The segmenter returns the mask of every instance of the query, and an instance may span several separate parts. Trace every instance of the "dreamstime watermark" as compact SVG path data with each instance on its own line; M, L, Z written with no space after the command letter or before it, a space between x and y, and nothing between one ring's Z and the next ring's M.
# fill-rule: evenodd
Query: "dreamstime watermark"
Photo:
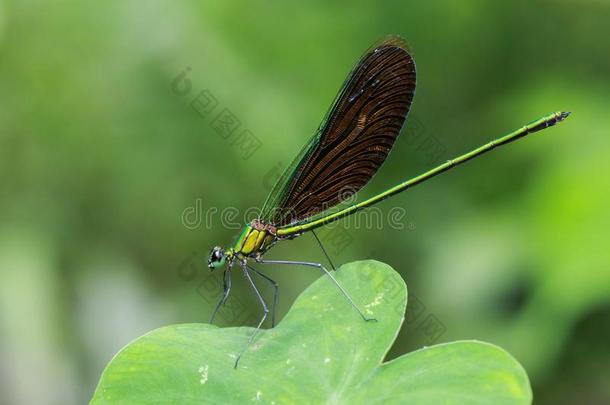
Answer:
M229 108L220 106L218 100L209 89L203 89L197 93L194 97L189 97L189 106L203 119L208 120L215 113L209 123L212 129L223 139L229 142L230 146L238 150L245 161L254 155L263 144L248 128L242 128L241 121ZM183 71L176 75L171 84L172 92L177 96L183 98L189 96L193 90L193 84L190 77L191 67L186 67Z
M196 198L194 205L186 207L181 214L181 221L184 227L190 230L204 229L208 230L215 229L220 225L225 229L234 230L240 230L247 224L258 218L260 211L260 207L251 207L241 210L237 207L227 206L220 209L214 206L204 207L203 199ZM348 228L356 230L380 230L388 228L397 230L412 229L412 224L405 224L406 208L396 206L383 210L379 207L370 207L365 210L359 211L351 215L351 219L347 224ZM327 228L331 229L337 225L328 223ZM290 217L290 211L286 211L286 217Z

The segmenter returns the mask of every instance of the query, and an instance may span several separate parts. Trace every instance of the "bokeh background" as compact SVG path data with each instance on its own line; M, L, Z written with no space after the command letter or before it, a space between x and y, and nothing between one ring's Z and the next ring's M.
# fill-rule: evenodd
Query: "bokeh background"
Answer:
M320 234L338 264L370 257L389 263L403 275L411 290L407 320L389 356L396 356L426 345L461 339L479 339L502 345L528 370L537 403L593 404L610 402L610 209L610 115L610 44L608 37L610 2L602 0L382 2L315 2L290 5L278 2L121 1L91 2L0 1L0 403L84 403L90 398L103 367L123 345L153 328L174 323L207 321L219 292L220 273L210 274L203 262L211 245L230 243L237 230L227 222L243 222L244 210L261 205L275 177L314 132L352 65L366 48L389 33L400 34L410 43L418 68L418 86L410 121L381 172L360 196L364 198L554 110L570 110L573 114L564 124L496 151L382 204L382 210L405 207L404 229L357 229L350 219ZM229 304L218 318L219 325L250 325L259 313L256 301L239 275ZM319 276L315 270L272 268L268 273L282 285L279 314L285 314L297 294ZM269 257L280 259L324 260L311 235L274 248ZM228 133L216 124L228 116L234 121ZM270 288L260 285L270 299Z

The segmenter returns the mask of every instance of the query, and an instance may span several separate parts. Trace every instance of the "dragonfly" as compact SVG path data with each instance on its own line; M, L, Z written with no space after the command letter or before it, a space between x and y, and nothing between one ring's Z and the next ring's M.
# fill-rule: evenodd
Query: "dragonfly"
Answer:
M358 203L340 204L364 187L374 175L388 156L404 125L414 97L416 84L416 66L405 41L397 36L390 36L368 49L352 69L318 129L283 173L269 194L257 218L245 226L229 248L213 247L208 258L208 267L212 270L224 267L223 279L224 291L211 316L211 324L220 307L225 304L231 290L231 271L235 264L239 266L261 305L263 314L235 361L235 369L241 357L253 341L271 311L254 281L253 276L259 277L272 285L274 292L270 323L275 326L275 308L277 304L279 288L275 281L255 268L253 264L309 267L318 269L330 279L364 321L376 321L364 314L350 295L322 263L287 260L267 260L264 255L280 241L291 240L308 232L312 233L334 270L334 266L316 233L316 229L347 217L411 188L489 151L556 124L568 117L569 112L554 112L533 121L505 135L444 163L420 175L402 182L372 197Z

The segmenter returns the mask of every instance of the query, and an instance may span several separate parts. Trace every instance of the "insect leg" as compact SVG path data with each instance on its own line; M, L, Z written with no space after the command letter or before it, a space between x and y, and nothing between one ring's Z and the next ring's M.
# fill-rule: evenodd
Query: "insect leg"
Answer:
M239 361L244 353L252 343L256 335L259 331L269 312L266 304L263 298L258 289L254 283L251 277L247 266L242 263L242 267L244 274L252 287L258 298L263 308L264 313L257 326L250 336L247 343L241 351L237 357L233 368L237 368Z
M231 289L231 273L230 268L223 271L223 294L221 298L218 302L213 312L209 322L211 324L213 324L216 315L221 306L225 303L227 299Z
M311 231L318 244L326 257L331 266L332 270L336 270L336 269L326 250L321 242L321 241L315 232L315 230L313 230Z
M272 314L272 327L276 326L275 325L275 321L276 309L279 293L279 285L272 279L254 268L250 266L246 265L248 269L252 271L269 282L273 286L274 290L273 304L271 312Z
M258 262L265 264L276 264L297 265L315 267L319 269L329 277L347 299L353 307L365 321L376 321L376 319L366 317L362 311L358 307L347 291L341 286L335 278L323 265L319 263L299 261L270 260L259 259Z

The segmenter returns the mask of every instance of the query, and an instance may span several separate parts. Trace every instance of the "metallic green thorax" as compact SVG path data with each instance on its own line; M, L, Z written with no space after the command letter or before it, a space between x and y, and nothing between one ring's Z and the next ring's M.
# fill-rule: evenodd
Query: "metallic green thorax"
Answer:
M244 257L255 256L261 255L265 252L274 244L277 239L275 235L275 228L271 226L265 225L256 220L245 226L234 245L231 252L236 255Z

